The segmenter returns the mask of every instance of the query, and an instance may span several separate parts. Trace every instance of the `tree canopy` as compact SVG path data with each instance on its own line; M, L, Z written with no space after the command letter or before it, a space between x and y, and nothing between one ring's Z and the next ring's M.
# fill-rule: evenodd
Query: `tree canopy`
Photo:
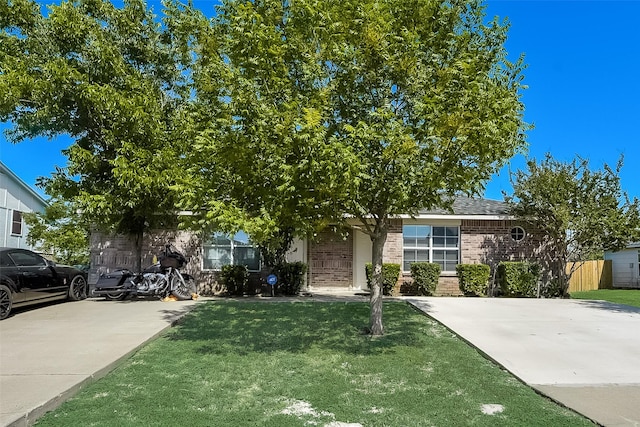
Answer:
M567 262L572 261L584 261L592 258L593 254L606 250L620 250L629 243L640 239L640 202L636 197L631 201L621 188L619 174L624 162L621 157L614 169L604 163L602 170L591 170L588 159L576 158L570 162L562 162L547 154L540 163L533 159L527 160L527 169L514 172L512 176L513 195L506 197L510 212L542 232L548 240L550 259L546 261L550 266L553 278L559 285L563 295L567 293L570 277L580 264L576 263L567 272Z
M481 0L343 0L339 1L225 0L210 22L191 7L167 2L162 23L157 21L142 0L126 0L121 9L104 0L74 0L50 7L48 16L42 16L36 3L26 0L0 0L2 15L0 71L0 120L12 121L15 141L32 136L68 134L76 141L67 151L69 166L47 181L47 192L77 199L83 211L97 222L136 233L175 214L176 206L193 211L187 224L194 229L246 230L276 264L295 236L308 236L329 223L354 218L372 239L373 279L371 333L382 334L382 251L392 216L417 213L418 209L449 206L455 193L479 194L486 180L526 144L521 100L523 61L509 62L504 46L508 26L496 20L486 23Z
M523 62L508 62L504 45L507 27L496 20L486 25L481 1L327 1L291 2L259 0L223 2L207 43L218 55L202 56L202 75L196 75L199 102L223 112L216 122L199 121L193 156L196 174L207 171L189 198L193 208L203 206L200 223L221 221L216 209L230 206L247 215L245 229L255 223L264 230L280 232L286 225L299 232L328 219L357 218L372 240L374 265L371 328L373 334L382 334L381 278L382 251L391 216L449 204L456 193L478 193L492 174L525 145L523 107L521 100Z
M62 200L52 200L46 207L44 213L24 213L24 220L29 226L29 232L27 238L28 243L44 253L51 254L56 262L72 265L84 265L89 264L89 231L90 227L70 202Z
M158 22L143 0L126 0L120 9L106 0L75 0L49 6L47 15L42 14L38 3L28 0L2 0L0 4L0 120L9 122L14 126L7 135L16 142L35 136L69 135L74 143L65 151L69 164L42 182L47 194L73 201L96 226L135 235L139 238L145 229L163 224L175 217L175 196L171 186L179 172L178 160L186 148L180 130L182 110L190 95L188 70L191 58L181 24L190 14L173 3L167 4L163 26Z

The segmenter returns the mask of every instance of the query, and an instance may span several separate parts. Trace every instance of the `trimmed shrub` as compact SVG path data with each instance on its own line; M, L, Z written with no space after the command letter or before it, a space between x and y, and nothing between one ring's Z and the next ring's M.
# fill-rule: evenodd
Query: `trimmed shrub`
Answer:
M548 298L555 298L562 297L563 293L563 288L561 285L559 280L554 279L541 288L541 296Z
M490 277L490 266L485 264L457 264L456 269L460 291L466 296L483 296L487 295L489 279Z
M434 263L420 262L418 263L411 263L410 268L414 283L418 291L423 295L433 295L437 286L441 270L440 264Z
M500 288L505 296L526 297L536 297L537 289L537 284L541 271L540 265L536 263L522 262L499 262L497 270L497 277Z
M383 295L391 295L391 291L395 286L398 281L400 273L400 264L390 263L383 263L382 267L383 285ZM371 284L372 269L373 269L372 263L366 263L365 268L366 278L369 289L372 289Z
M307 270L307 265L302 262L295 262L291 263L286 263L280 267L278 272L279 284L279 289L286 295L298 295L302 287Z
M228 293L234 295L243 295L246 289L249 277L249 273L247 267L242 265L223 265L219 274L219 282L226 288Z

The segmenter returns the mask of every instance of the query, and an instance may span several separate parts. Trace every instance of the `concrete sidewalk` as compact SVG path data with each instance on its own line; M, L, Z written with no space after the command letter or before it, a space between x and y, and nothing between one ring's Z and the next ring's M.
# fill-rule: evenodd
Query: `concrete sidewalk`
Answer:
M11 317L0 322L0 426L25 426L33 424L42 414L53 409L70 397L84 384L103 376L134 352L169 327L196 305L199 301L162 302L158 300L108 301L101 299L89 299L77 302L68 302L18 310Z
M640 426L640 309L599 301L483 298L412 298L404 299L437 320L538 391L605 426Z

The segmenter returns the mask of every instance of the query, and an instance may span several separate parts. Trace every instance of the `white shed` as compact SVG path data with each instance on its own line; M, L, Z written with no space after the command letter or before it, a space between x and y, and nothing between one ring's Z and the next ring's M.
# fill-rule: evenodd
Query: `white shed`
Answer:
M640 242L630 243L625 249L616 252L606 251L603 259L612 261L613 286L616 288L640 288Z
M0 161L0 246L5 247L30 248L26 241L26 237L28 233L28 228L25 223L22 214L28 212L43 212L47 203L44 199L7 167Z

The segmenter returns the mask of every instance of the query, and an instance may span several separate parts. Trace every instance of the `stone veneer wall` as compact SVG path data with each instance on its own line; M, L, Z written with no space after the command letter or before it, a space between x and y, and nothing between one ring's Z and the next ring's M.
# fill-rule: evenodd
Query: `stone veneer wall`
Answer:
M353 233L349 233L346 237L339 232L328 229L318 234L316 242L311 242L309 246L309 284L313 287L332 287L351 288L353 285Z
M202 262L203 250L201 240L191 232L175 230L157 230L145 234L143 239L142 262L143 268L153 264L154 256L158 257L163 252L165 243L170 243L189 260L181 271L193 276L197 284L199 293L203 295L214 295L226 291L218 282L217 271L202 271ZM98 274L124 268L133 270L135 263L135 243L133 237L121 235L110 235L95 231L91 233L90 246L90 258L91 266L89 280L91 284L96 282ZM249 288L251 293L258 293L265 284L267 272L250 273Z

